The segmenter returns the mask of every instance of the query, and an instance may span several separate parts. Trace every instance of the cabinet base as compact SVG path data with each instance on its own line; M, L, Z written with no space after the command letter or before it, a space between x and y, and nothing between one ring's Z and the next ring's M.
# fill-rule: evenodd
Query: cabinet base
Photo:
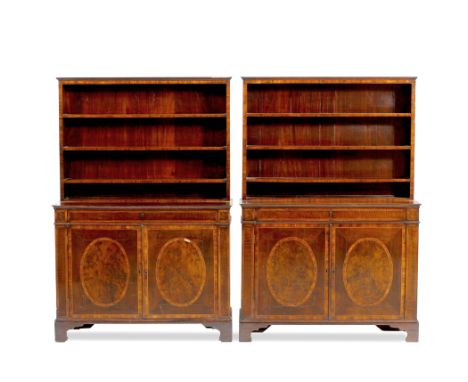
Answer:
M64 320L55 320L55 342L64 342L68 340L67 332L70 330L87 329L92 327L96 323L102 324L123 323L134 323L139 324L143 323L148 324L161 324L168 323L166 324L183 323L200 323L207 328L212 329L217 329L220 333L219 340L222 342L232 342L232 320L230 316L229 319L217 321L185 321L181 322L167 321L135 321L131 322L119 321L100 321L90 320L86 321Z
M271 326L270 324L260 323L242 323L242 321L239 325L239 341L242 342L250 342L252 341L251 334L253 332L257 333L261 333L265 331Z
M216 322L203 323L204 326L209 329L215 329L219 331L220 333L219 340L222 342L232 342L232 320L228 321Z
M406 342L419 342L419 322L409 322L407 323L399 322L396 323L380 324L376 325L380 330L385 331L407 331Z
M261 333L268 329L273 324L282 325L358 325L375 325L383 331L407 331L406 342L419 342L419 325L418 321L404 322L243 322L241 321L239 325L239 342L252 342L251 333Z
M63 321L55 320L55 342L63 342L67 341L68 337L67 335L67 331L72 329L76 330L83 329L87 329L91 328L95 324L75 321Z

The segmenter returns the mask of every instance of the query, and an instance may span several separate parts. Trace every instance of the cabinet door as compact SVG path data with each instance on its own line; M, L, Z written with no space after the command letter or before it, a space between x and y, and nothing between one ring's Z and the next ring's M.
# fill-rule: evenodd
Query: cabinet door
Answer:
M92 227L76 226L69 229L70 297L71 315L75 317L118 318L137 317L140 312L140 262L139 257L140 229L132 227L121 227L99 226Z
M291 226L269 225L260 225L256 230L255 269L255 311L257 317L266 319L277 320L287 319L292 320L317 319L322 320L328 318L328 226L298 225Z
M217 285L218 271L217 229L212 227L202 227L150 227L146 229L145 278L145 315L153 318L174 317L188 317L192 318L209 316L215 314L216 302L218 295Z
M404 225L355 225L338 225L332 228L332 269L334 269L332 280L332 292L331 313L333 319L342 320L365 320L398 319L403 318L404 278L405 252L404 245Z

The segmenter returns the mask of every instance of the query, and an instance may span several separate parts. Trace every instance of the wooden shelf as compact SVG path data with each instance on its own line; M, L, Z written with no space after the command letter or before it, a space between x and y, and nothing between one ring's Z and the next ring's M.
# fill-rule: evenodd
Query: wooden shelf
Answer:
M136 151L222 151L226 150L226 146L209 146L205 147L201 146L179 146L175 147L159 146L98 146L85 146L81 147L73 146L64 146L63 150L69 152L75 152L98 151L123 151L127 152Z
M412 146L371 146L367 145L355 146L342 146L336 145L332 146L314 145L288 145L284 146L272 145L247 145L247 150L277 150L281 151L286 150L320 150L324 151L331 150L329 151L340 150L410 150Z
M175 118L226 118L226 113L222 113L184 114L168 114L163 114L63 114L61 118L72 119L142 119Z
M113 210L118 209L120 210L131 209L138 205L150 210L164 208L165 205L170 206L175 209L196 209L200 206L212 206L206 208L214 209L218 209L231 205L231 201L223 198L203 198L203 199L195 197L191 198L188 197L182 198L178 196L166 197L144 197L140 196L114 197L108 197L97 196L93 197L68 197L62 201L61 205L79 205L86 204L87 206L81 208L86 209L91 209L98 205L103 209L108 209Z
M322 178L300 177L247 177L246 179L248 183L406 183L410 182L410 179L404 178Z
M388 118L389 117L410 117L413 115L410 113L247 113L246 117L265 118L277 117L288 118L352 118L356 117L360 118L365 117L369 117L373 118L382 117Z
M171 179L167 178L149 179L102 179L104 178L96 179L71 179L67 178L63 180L65 184L183 184L222 183L227 183L227 178L221 179L197 178L187 178Z

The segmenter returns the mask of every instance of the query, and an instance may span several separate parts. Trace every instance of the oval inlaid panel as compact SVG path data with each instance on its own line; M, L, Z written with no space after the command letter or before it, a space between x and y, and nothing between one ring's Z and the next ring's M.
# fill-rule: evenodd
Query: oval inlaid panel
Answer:
M80 262L80 277L82 286L86 295L95 305L107 307L117 304L125 295L129 283L130 271L130 267L128 257L123 247L115 240L108 238L100 238L91 242L85 250Z
M390 254L385 244L380 240L373 238L363 238L356 241L349 249L345 257L343 268L343 280L346 291L351 300L355 303L362 306L369 306L378 304L386 298L391 288L393 277L393 262Z
M202 292L206 281L206 267L204 259L198 246L191 240L184 238L176 238L167 242L160 250L156 264L156 278L158 287L163 298L172 305L182 307L190 306L198 299Z
M317 279L317 262L314 254L311 248L307 242L297 237L289 237L278 241L272 249L268 257L267 262L266 276L268 287L272 295L277 302L285 306L298 306L304 303L310 296L314 290Z

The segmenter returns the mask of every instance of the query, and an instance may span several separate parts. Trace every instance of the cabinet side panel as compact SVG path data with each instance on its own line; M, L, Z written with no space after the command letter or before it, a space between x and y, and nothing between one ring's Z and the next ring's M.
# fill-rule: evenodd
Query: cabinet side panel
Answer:
M243 153L242 176L242 198L245 199L247 195L247 187L246 183L247 169L247 149L248 137L247 114L247 105L248 89L247 84L244 80L243 89L243 135L242 139L243 145Z
M414 224L409 224L407 227L407 259L406 282L406 294L405 315L405 319L410 320L417 320L417 291L418 269L418 225Z
M56 227L55 231L56 247L56 303L57 317L62 317L67 316L67 281L66 272L67 266L66 262L67 252L67 229L64 227Z
M219 314L222 316L228 316L230 312L230 246L229 227L222 227L218 230L219 238L218 242L219 244L219 250L218 254L219 262L218 261L219 267L219 281Z
M62 82L59 82L59 154L60 160L59 158L60 164L60 199L63 200L64 198L64 158L63 154L64 136L63 112L63 86Z
M253 315L253 296L254 274L254 246L255 240L254 225L244 224L242 231L243 238L242 239L243 246L242 255L242 300L241 319L251 318Z
M226 199L230 199L230 82L228 81L226 85L226 139L225 137L226 143L226 179L227 177L226 186Z
M411 121L411 149L410 172L410 177L411 181L410 186L410 192L409 197L414 199L414 165L415 157L414 159L415 153L415 83L413 80L411 87L411 114L412 112Z

